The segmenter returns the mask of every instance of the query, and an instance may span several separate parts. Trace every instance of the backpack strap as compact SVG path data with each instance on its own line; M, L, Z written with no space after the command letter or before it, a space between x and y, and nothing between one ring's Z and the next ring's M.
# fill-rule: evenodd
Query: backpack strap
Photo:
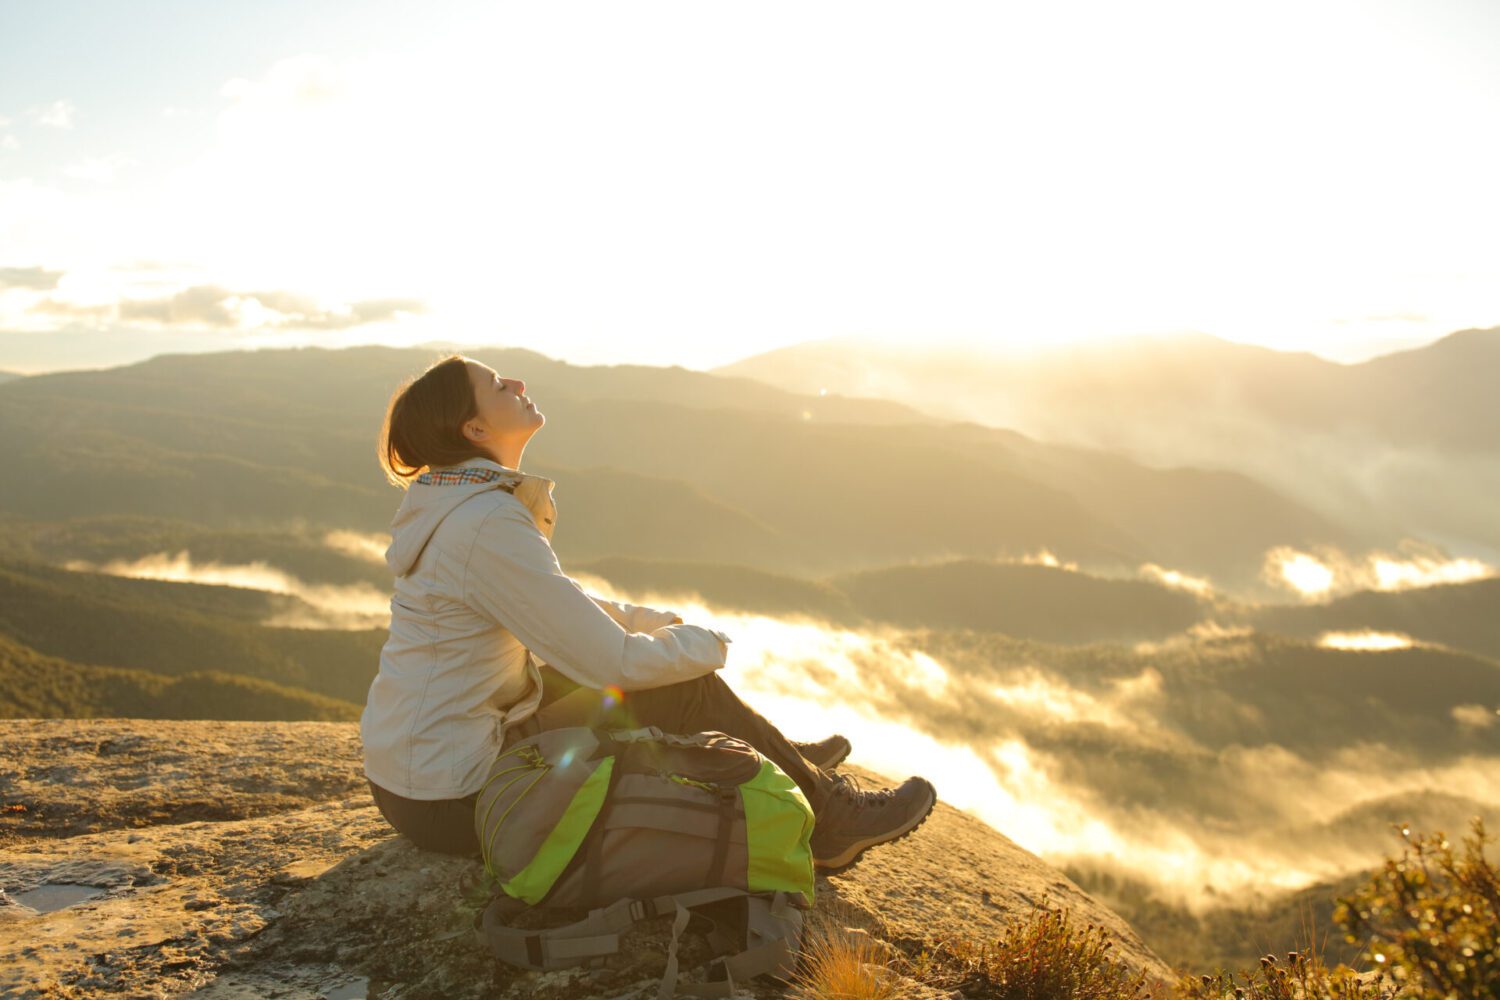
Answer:
M658 897L654 902L659 906L667 900L673 900L678 907L665 971L658 993L658 1000L669 1000L677 994L706 998L730 997L734 992L736 980L744 982L763 974L787 973L795 966L796 942L800 940L802 916L790 893L775 890L768 901L764 895L736 890L710 889L671 897ZM745 932L747 947L709 962L709 981L699 984L678 985L677 949L681 933L688 923L689 909L706 903L734 897L744 897L747 917ZM736 945L724 945L732 950Z
M675 912L667 965L657 994L661 998L673 998L677 992L696 997L729 997L736 981L784 968L791 950L779 934L769 941L754 942L774 929L765 923L760 906L750 905L750 948L716 962L726 975L724 981L678 986L678 945L695 907L718 901L754 895L733 887L715 887L641 900L626 898L590 912L586 918L564 926L538 930L527 930L510 926L510 922L533 907L500 893L480 914L474 929L481 945L497 959L518 967L546 971L578 966L597 965L602 958L618 953L620 935L642 921ZM791 909L787 893L776 892L765 913L783 914Z
M510 926L510 922L531 908L501 894L482 911L474 929L481 945L499 960L515 966L537 970L550 970L598 964L597 960L619 952L619 935L639 921L632 915L631 906L639 901L624 898L607 907L592 910L583 920L560 927L537 930L527 930Z

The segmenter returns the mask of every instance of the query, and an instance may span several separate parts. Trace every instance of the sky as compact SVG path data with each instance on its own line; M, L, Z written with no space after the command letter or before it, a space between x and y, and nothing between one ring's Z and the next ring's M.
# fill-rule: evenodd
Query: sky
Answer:
M0 0L0 369L30 371L118 364L162 352L290 345L454 343L522 346L577 363L628 362L706 368L792 343L834 337L1025 348L1085 338L1192 330L1348 362L1431 341L1460 328L1500 325L1500 210L1500 5L1487 0L1279 0L1237 5L1178 0L1029 3L683 3L107 2Z

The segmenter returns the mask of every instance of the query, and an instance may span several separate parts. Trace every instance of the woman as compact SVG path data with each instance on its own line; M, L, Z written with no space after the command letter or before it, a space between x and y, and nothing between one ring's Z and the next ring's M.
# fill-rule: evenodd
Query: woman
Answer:
M392 826L422 847L458 854L478 854L473 812L487 769L507 741L566 725L656 726L667 732L721 731L748 741L795 780L814 810L813 861L826 871L847 868L866 848L903 836L922 822L934 807L935 793L928 781L913 777L895 790L864 792L848 777L825 774L849 749L843 737L797 746L741 701L715 671L724 665L729 637L720 631L686 623L673 613L593 597L562 571L550 543L557 517L550 480L519 471L525 446L546 421L519 379L505 378L479 362L454 354L398 388L387 410L378 453L388 479L407 491L394 520L387 560L396 576L389 635L361 722L366 771L376 803Z

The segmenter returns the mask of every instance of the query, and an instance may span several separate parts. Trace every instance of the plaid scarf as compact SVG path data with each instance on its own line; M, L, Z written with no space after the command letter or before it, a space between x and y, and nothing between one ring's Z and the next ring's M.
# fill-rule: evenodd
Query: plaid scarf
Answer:
M422 485L435 486L486 483L508 478L506 474L492 469L473 467L468 467L425 472L418 476L416 482Z

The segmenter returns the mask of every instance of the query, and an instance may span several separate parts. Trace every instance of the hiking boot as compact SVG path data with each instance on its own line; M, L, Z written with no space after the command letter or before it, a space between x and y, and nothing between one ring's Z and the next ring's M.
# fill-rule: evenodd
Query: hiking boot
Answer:
M909 778L897 788L871 792L862 790L852 775L837 775L827 800L816 814L810 845L815 866L824 874L836 874L853 866L868 847L897 840L907 835L924 821L935 806L936 793L931 783L920 777Z
M841 735L837 734L814 743L803 743L792 741L792 746L809 762L824 771L830 771L845 759L851 751L850 741Z

